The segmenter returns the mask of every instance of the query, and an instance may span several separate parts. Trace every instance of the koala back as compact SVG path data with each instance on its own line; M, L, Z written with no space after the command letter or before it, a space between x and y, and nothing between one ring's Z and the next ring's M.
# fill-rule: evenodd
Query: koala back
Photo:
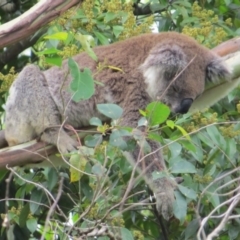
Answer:
M213 54L210 50L200 45L193 39L182 34L171 32L166 33L150 34L145 34L106 46L101 46L93 49L99 59L96 62L85 53L78 54L74 58L81 69L88 67L93 72L95 80L102 82L104 87L97 85L94 96L89 100L78 103L71 102L71 94L66 90L71 79L69 75L66 77L68 70L67 62L65 61L62 68L53 67L43 73L48 81L50 91L61 112L66 111L69 118L76 112L82 114L90 111L88 118L96 114L96 104L110 102L118 104L126 110L132 108L132 104L137 108L144 108L149 101L154 100L161 100L170 106L173 112L181 112L181 104L184 99L191 99L190 104L204 91L205 85L209 82L216 82L222 78L229 79L230 73L228 68L217 55ZM82 120L75 116L74 122L78 123ZM102 70L98 71L99 63L104 66ZM122 70L115 70L107 66L113 66ZM130 100L138 97L139 96L138 102ZM183 110L188 110L190 106L185 106ZM86 118L85 125L88 123ZM65 87L62 88L63 82Z

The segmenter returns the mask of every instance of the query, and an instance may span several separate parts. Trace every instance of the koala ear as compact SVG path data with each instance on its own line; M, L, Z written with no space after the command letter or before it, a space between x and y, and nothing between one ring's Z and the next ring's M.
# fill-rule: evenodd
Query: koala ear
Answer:
M165 76L168 78L171 78L175 76L177 72L181 71L186 65L186 56L185 54L180 47L176 45L164 44L163 45L159 45L153 48L150 52L150 53L144 62L140 67L143 71L145 71L153 67L159 72L160 72Z
M206 70L206 76L208 81L215 83L219 82L219 80L229 81L231 78L231 69L223 62L221 58L217 57L208 64Z

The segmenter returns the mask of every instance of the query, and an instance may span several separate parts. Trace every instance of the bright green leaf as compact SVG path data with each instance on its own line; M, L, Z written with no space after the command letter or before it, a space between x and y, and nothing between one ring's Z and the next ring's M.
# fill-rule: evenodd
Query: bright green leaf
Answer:
M60 57L45 57L45 62L49 64L50 65L59 66L59 68L62 64L62 58Z
M66 32L56 32L58 33L53 33L55 34L45 36L44 39L53 39L60 40L64 41L67 40L68 36L68 33Z
M166 121L170 114L170 110L169 107L164 104L160 102L153 102L149 104L148 104L147 108L146 106L147 119L149 119L150 126L155 126L160 124Z
M51 48L41 51L35 53L39 56L51 54L55 54L61 52L61 51L55 48Z
M175 125L175 127L179 129L183 136L185 136L187 140L188 138L189 142L191 139L189 135L185 130L186 129L184 129L180 126L179 125Z
M171 120L167 120L166 122L167 126L171 128L172 129L174 129L175 125L175 123Z

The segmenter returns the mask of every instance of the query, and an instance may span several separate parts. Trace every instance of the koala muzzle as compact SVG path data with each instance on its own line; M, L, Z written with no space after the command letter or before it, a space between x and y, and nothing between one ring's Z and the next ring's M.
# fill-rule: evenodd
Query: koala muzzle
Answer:
M181 103L180 107L178 108L176 112L179 113L183 114L186 113L187 113L191 106L193 102L193 99L189 98L186 98L182 100Z

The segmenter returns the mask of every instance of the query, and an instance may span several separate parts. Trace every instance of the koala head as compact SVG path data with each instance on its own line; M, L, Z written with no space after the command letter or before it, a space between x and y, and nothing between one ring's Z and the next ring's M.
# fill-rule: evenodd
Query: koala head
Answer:
M139 67L143 72L148 93L152 99L161 101L167 104L174 113L186 113L195 99L203 93L205 86L208 82L217 83L220 79L229 80L230 78L230 72L226 65L222 62L220 58L207 49L195 43L193 44L187 41L183 44L160 44L152 49L142 65Z

